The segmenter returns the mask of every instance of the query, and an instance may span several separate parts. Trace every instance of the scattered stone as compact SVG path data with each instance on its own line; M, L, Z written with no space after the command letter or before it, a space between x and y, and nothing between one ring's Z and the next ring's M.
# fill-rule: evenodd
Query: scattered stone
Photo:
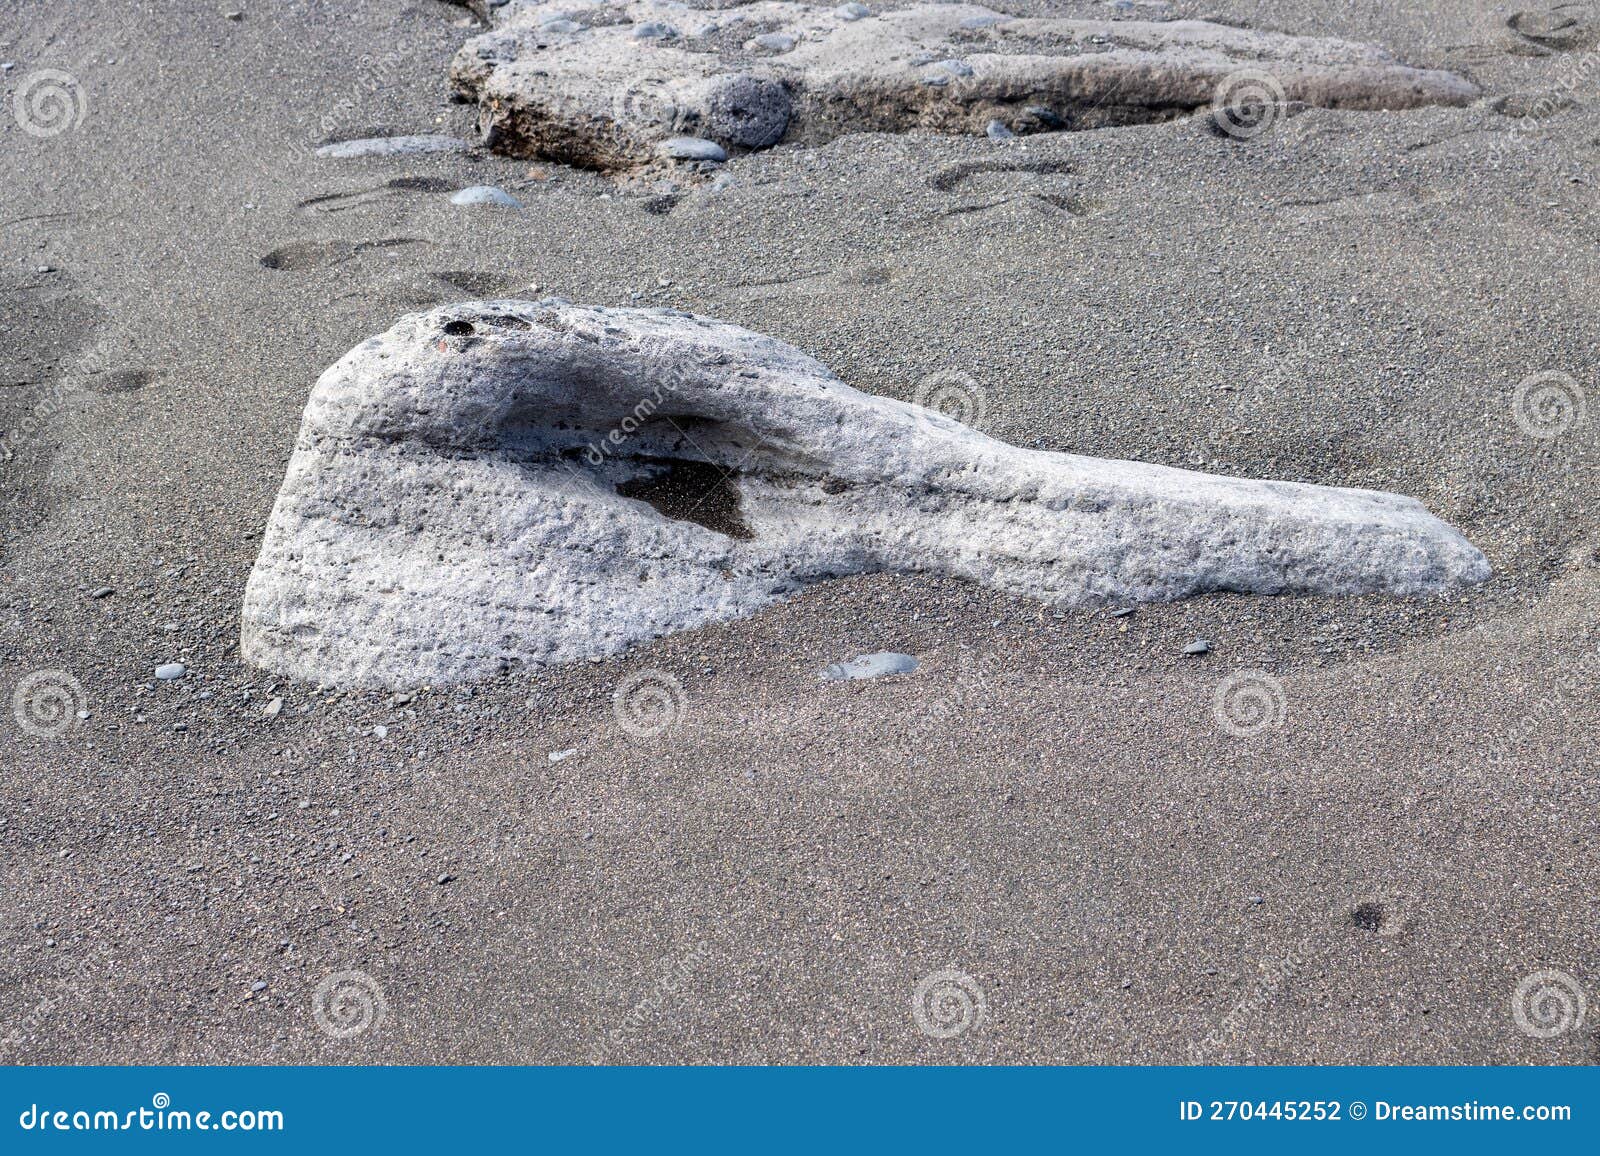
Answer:
M490 186L469 186L458 191L450 197L450 202L457 206L486 205L501 206L522 209L522 203L514 197L498 187Z
M552 34L575 34L583 31L583 25L569 19L553 19L543 23L539 26L544 32Z
M1378 46L1323 37L1305 38L1196 20L1072 20L1052 16L1011 17L974 5L922 3L887 12L793 0L765 0L739 8L761 31L748 40L694 38L690 43L658 19L657 0L622 0L606 7L607 19L576 36L551 38L538 5L509 5L493 13L493 29L465 43L451 63L455 93L478 104L487 142L498 151L601 169L625 169L651 163L660 140L690 131L727 147L766 148L786 138L817 145L848 133L930 131L978 135L996 118L1018 130L1018 105L1061 105L1036 127L1090 129L1163 121L1209 106L1245 71L1262 74L1290 103L1353 109L1402 109L1431 104L1464 105L1478 98L1477 86L1450 72L1407 67ZM760 92L759 102L728 90L734 82L743 93Z
M267 990L268 986L269 986L267 982L258 980L251 985L251 991L254 993L258 993Z
M471 145L465 140L444 135L404 135L391 137L364 138L332 143L315 149L315 155L320 158L337 159L353 159L369 157L388 157L443 153L465 153Z
M998 119L991 119L986 128L986 134L990 140L998 141L1011 139L1015 137L1015 133L1002 121Z
M1198 639L1185 646L1182 652L1185 656L1196 656L1203 655L1210 652L1212 648L1211 644L1208 640Z
M454 877L452 874L444 873L438 876L436 880L437 884L442 886L448 884L453 881Z
M183 677L187 669L183 663L174 662L156 666L154 673L156 679L164 681L171 681Z
M1137 608L1129 606L1118 608L1112 611L1110 616L1113 618L1124 618L1133 615Z
M550 763L558 763L571 757L578 752L578 748L570 748L562 750L549 752L547 758Z
M864 680L914 672L919 666L918 659L911 655L892 652L878 652L858 656L845 662L830 664L820 675L821 681Z
M107 586L102 586L92 591L88 594L88 598L92 600L102 599L113 595L115 592L114 588Z
M379 724L373 727L373 733L376 738L380 740L385 740L388 736L388 729L386 725Z
M280 697L275 697L266 706L263 713L269 719L278 717L281 713L284 707L284 700Z
M1021 449L990 439L930 409L853 390L813 359L777 340L677 310L582 307L550 299L454 304L406 316L344 357L320 377L243 598L241 655L270 671L332 686L400 687L490 678L509 668L600 658L654 637L743 616L826 578L864 572L914 571L969 580L1062 607L1175 599L1217 590L1271 594L1439 593L1488 578L1484 555L1413 499L1374 491L1214 476L1159 466ZM647 421L669 399L674 422ZM365 511L361 520L329 517L344 508Z
M722 147L713 141L702 138L688 137L673 137L663 141L660 147L660 154L672 160L724 162L727 158L727 153Z

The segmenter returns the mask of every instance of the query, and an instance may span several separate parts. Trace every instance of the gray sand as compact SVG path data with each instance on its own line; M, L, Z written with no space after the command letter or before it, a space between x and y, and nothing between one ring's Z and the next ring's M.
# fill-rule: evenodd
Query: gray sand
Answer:
M1600 411L1545 440L1513 420L1516 385L1541 370L1565 372L1595 399L1600 311L1600 69L1583 45L1551 52L1505 30L1510 7L1217 2L1200 12L1275 30L1378 40L1415 65L1456 70L1484 87L1482 103L1395 113L1308 110L1245 142L1218 137L1202 120L1011 140L862 134L735 159L730 188L638 189L592 173L474 153L317 159L330 139L472 132L472 110L448 102L448 59L477 26L465 9L431 0L267 3L117 5L113 11L0 1L0 275L0 429L0 706L34 672L67 672L89 718L44 738L0 714L0 1059L23 1062L1341 1062L1586 1063L1600 1061L1600 822L1594 766L1600 660ZM1242 475L1378 488L1415 496L1487 552L1496 577L1449 600L1206 597L1122 616L1053 610L951 581L880 576L829 583L753 616L588 662L457 690L332 694L243 667L237 656L239 601L312 383L328 363L405 312L440 301L551 293L598 305L675 305L782 338L868 391L911 400L930 375L960 375L984 431L1020 445ZM1592 1003L1585 1024L1539 1039L1512 1015L1519 980L1547 968L1570 974ZM11 95L44 67L71 73L86 100L80 124L46 138L21 131ZM354 969L381 991L382 1023L347 1036L318 1025L317 985ZM947 1039L918 1025L917 985L950 968L981 995L982 1019ZM914 674L821 683L827 665L877 650L917 656ZM1249 670L1277 725L1259 729L1213 701ZM615 689L657 689L649 726L612 704ZM524 208L450 204L455 189L505 188ZM1539 120L1519 112L1566 84L1576 105ZM1070 3L1006 8L1102 15L1110 6Z

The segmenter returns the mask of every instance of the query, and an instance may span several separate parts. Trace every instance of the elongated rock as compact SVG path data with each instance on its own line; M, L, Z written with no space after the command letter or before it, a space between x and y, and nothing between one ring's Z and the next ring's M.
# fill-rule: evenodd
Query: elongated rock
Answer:
M1465 104L1478 96L1476 86L1452 73L1406 67L1378 46L1328 38L1295 37L1196 21L1099 21L1012 17L970 4L929 4L862 16L847 7L779 0L703 9L652 0L516 0L494 11L495 28L465 44L451 66L456 91L479 104L481 125L492 148L606 170L649 163L663 140L684 135L712 140L731 151L766 148L785 139L817 144L848 132L927 130L978 135L994 121L1013 131L1096 128L1170 119L1239 93L1247 99L1361 109L1402 109L1428 104Z
M244 599L243 654L278 673L334 685L399 687L488 677L512 667L609 655L647 638L748 614L815 581L867 571L934 571L1063 605L1172 599L1208 591L1422 594L1485 579L1484 555L1412 499L1373 491L1215 477L1171 468L1026 450L998 442L922 407L857 392L791 346L731 325L668 310L588 308L558 302L491 301L411 314L335 363L317 382Z

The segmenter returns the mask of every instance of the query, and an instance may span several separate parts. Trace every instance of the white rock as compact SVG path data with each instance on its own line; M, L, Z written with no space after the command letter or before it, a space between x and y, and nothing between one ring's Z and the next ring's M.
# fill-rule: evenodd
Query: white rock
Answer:
M522 204L519 200L497 187L491 186L470 186L457 191L450 198L451 203L459 206L488 205L521 208Z
M767 53L752 59L749 52L676 38L638 39L665 33L659 0L623 0L607 8L608 20L575 37L554 39L539 23L548 17L535 5L510 5L495 14L495 28L465 43L451 63L455 92L477 102L491 148L604 170L649 164L660 140L688 133L730 148L763 149L786 139L815 144L852 132L932 131L976 135L1026 104L1049 109L1054 123L1084 129L1163 121L1248 92L1270 101L1356 109L1404 109L1430 104L1467 104L1478 97L1477 86L1449 72L1407 67L1377 45L1243 29L1204 21L1072 20L1053 17L1009 17L977 5L925 3L887 12L793 0L761 0L736 7L737 20L759 32L746 46ZM913 62L949 62L924 71Z
M1006 445L915 405L857 392L794 348L759 334L673 310L589 308L556 301L463 303L408 316L337 361L318 381L245 593L241 653L277 673L332 685L403 687L490 677L511 667L603 657L655 636L741 616L828 577L875 571L932 571L1066 606L1172 599L1209 591L1427 594L1483 580L1490 571L1482 554L1413 499L1372 491L1217 477L1165 467L1033 451Z
M437 153L465 152L470 147L467 141L445 135L411 135L405 136L365 138L334 143L317 148L314 155L321 158L350 159L369 157L385 157Z

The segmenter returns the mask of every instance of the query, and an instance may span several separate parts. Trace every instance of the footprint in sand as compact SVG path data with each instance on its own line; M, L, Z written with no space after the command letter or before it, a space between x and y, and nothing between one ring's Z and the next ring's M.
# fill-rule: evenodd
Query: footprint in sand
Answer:
M416 238L390 238L375 241L355 242L341 240L294 242L275 249L260 258L260 265L270 270L293 272L306 271L341 264L370 251L391 250L410 245L425 245L430 243Z

